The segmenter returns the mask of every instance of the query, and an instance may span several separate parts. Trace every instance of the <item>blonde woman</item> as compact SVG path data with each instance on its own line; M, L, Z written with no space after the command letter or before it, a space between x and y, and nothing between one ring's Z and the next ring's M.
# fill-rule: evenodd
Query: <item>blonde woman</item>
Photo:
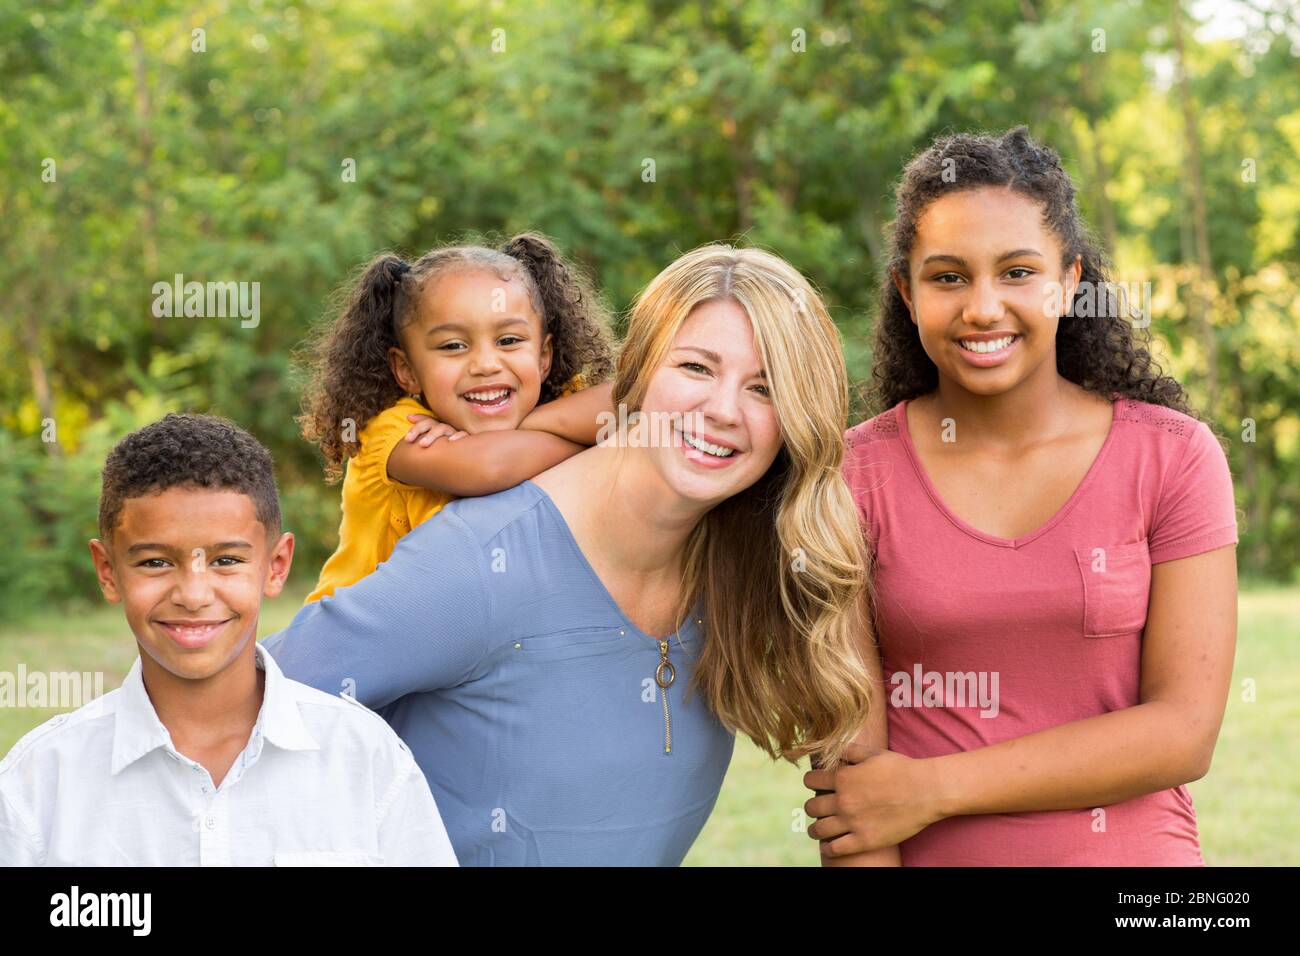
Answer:
M391 558L365 579L305 608L268 646L288 676L325 690L348 692L386 717L406 741L429 782L462 865L679 864L711 812L731 756L734 731L744 732L772 755L835 758L865 723L870 683L856 645L856 611L863 586L862 539L856 510L840 471L847 414L847 378L837 331L812 286L785 261L759 250L710 245L683 255L653 280L637 299L619 361L607 434L594 446L506 492L456 501L401 540ZM496 364L487 353L479 358L486 376ZM357 850L374 851L359 833Z

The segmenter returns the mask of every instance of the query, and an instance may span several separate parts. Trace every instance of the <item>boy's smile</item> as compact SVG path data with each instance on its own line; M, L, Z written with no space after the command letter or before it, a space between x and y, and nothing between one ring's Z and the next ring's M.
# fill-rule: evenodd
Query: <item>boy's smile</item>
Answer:
M101 585L108 600L121 603L142 652L142 661L147 670L157 667L183 680L204 680L220 673L243 653L251 653L262 596L279 594L291 561L293 538L285 533L278 542L268 540L268 531L257 518L253 499L238 491L182 486L126 500L109 545L99 541L90 543Z

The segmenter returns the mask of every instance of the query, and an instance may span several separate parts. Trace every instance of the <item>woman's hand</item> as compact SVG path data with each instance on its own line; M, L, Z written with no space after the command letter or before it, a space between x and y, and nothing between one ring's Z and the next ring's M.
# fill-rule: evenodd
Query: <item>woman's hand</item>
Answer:
M931 779L931 764L925 760L911 758L889 751L872 750L855 744L848 747L842 764L834 770L814 770L805 774L804 784L811 789L831 792L811 798L805 805L806 813L818 819L806 830L809 836L820 841L823 856L838 857L872 851L896 845L942 817L933 798L939 789Z
M467 432L458 430L429 416L417 413L407 415L408 420L414 423L404 439L408 443L418 441L419 447L428 447L439 438L446 437L451 441L455 441L466 436Z

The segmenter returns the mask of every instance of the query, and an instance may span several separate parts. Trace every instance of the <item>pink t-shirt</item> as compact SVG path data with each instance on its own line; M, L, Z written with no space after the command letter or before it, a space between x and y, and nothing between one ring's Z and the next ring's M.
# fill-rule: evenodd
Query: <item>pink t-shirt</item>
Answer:
M1141 652L1152 566L1236 543L1236 517L1230 473L1221 447L1205 425L1170 409L1120 398L1114 405L1113 424L1092 466L1066 504L1041 528L1015 540L999 539L971 527L947 509L920 464L906 424L905 403L846 431L845 473L875 556L873 584L888 706L889 749L918 759L969 750L1138 704ZM1192 801L1185 785L1099 808L952 817L931 825L900 845L903 865L1203 865Z

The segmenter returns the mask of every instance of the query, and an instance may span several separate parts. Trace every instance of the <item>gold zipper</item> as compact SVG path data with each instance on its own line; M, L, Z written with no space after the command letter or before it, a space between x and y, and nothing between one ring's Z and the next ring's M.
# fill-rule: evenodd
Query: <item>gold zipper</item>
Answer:
M668 689L676 679L675 666L668 660L669 644L667 639L658 641L661 659L655 673L656 683L659 687L663 706L665 726L664 754L671 754L671 728L668 698Z

